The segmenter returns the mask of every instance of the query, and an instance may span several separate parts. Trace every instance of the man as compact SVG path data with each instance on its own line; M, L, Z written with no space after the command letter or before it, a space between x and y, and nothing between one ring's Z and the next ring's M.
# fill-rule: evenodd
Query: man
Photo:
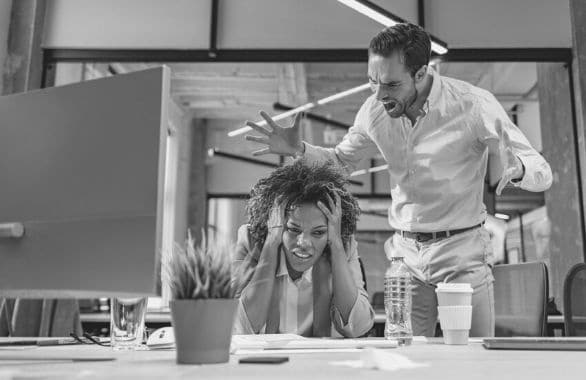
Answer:
M265 148L252 153L258 155L270 153L303 156L308 160L334 159L347 173L353 171L361 161L380 152L388 164L392 201L389 211L389 224L397 232L384 244L387 256L403 256L414 276L412 319L414 335L433 336L437 318L437 302L434 286L440 282L468 282L474 288L471 336L494 336L494 314L493 279L490 265L491 247L489 235L482 225L487 215L483 201L483 189L489 151L498 154L504 170L496 191L498 195L508 183L532 191L544 191L552 184L551 168L512 122L494 96L488 92L464 82L441 76L428 67L431 51L430 38L424 30L413 24L399 24L382 31L372 39L369 49L368 74L373 93L364 103L358 113L354 124L342 141L333 149L315 147L301 141L299 137L299 116L291 128L282 128L261 111L272 130L265 129L251 122L246 123L264 136L246 136L248 140L266 144Z

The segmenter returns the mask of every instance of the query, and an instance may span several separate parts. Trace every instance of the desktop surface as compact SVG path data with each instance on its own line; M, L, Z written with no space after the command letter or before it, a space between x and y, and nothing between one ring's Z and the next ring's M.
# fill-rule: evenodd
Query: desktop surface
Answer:
M231 355L229 363L208 365L176 365L174 350L135 351L113 351L109 348L90 345L54 347L41 347L25 350L0 350L0 364L3 372L12 371L15 377L72 378L84 376L92 379L129 378L143 378L186 379L190 378L221 379L232 378L277 379L348 379L365 378L372 379L407 378L411 380L448 379L453 380L509 378L538 380L555 378L574 379L583 379L586 372L586 362L582 352L534 351L515 351L485 350L478 339L466 346L446 346L438 339L432 339L426 342L416 341L410 346L391 349L386 351L404 356L414 362L426 365L421 367L397 370L392 372L346 366L340 364L359 361L361 354L359 350L338 350L301 353L261 351L259 356L288 356L290 361L277 365L255 364L238 364L239 358L253 355ZM60 356L64 358L69 356L82 357L114 357L115 361L78 362L54 361ZM43 355L49 355L53 360L49 362L38 361L32 366L30 361L9 360Z

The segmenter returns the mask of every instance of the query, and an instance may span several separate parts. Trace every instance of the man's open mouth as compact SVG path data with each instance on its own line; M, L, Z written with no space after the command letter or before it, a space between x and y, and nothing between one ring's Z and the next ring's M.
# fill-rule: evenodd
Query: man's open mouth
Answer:
M398 105L398 103L393 101L389 101L391 102L387 102L383 103L383 105L386 111L390 113L391 113L395 110Z

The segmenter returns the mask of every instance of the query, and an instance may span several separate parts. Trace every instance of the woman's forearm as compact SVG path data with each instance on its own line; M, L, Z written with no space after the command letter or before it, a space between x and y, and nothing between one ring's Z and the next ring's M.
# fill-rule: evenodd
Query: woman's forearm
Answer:
M252 327L255 333L259 333L266 321L270 302L274 285L276 269L278 260L278 252L279 244L278 240L268 238L262 249L257 266L251 279L242 292L240 298Z
M344 323L347 323L349 316L358 296L358 289L353 278L344 248L341 242L330 246L331 253L332 271L333 295L333 302L335 306L340 313Z

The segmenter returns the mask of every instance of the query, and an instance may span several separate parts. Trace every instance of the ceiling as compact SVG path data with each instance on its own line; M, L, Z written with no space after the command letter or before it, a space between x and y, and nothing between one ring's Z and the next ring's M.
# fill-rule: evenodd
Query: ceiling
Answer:
M182 106L192 111L196 118L232 120L235 124L258 119L258 110L266 110L270 115L282 112L273 110L273 104L278 103L290 106L297 106L310 101L314 101L367 82L367 63L167 63L172 73L172 97ZM537 101L536 80L536 64L524 62L481 62L451 63L443 62L435 65L436 69L443 75L463 80L488 90L495 94L508 111L518 101ZM351 125L356 112L369 93L365 91L314 109L310 112ZM134 71L158 65L141 63L133 64L110 64L118 73Z

